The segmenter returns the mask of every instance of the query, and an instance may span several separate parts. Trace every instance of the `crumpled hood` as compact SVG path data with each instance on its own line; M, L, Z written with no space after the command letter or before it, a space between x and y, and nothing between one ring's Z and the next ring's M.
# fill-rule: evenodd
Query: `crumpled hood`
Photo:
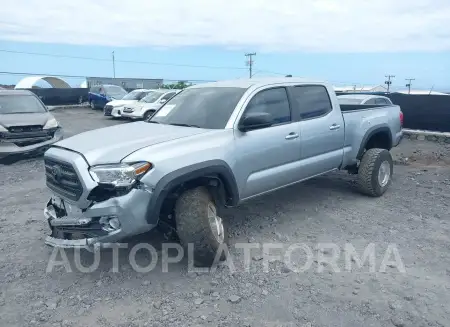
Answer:
M7 128L15 126L22 126L37 125L44 126L47 122L49 120L53 118L52 114L48 112L44 112L42 113L31 113L9 114L0 114L0 126Z
M83 155L91 166L100 164L119 163L123 158L140 149L164 142L208 132L208 129L193 128L142 122L134 122L88 131L55 143L56 146L68 149L79 153Z
M114 107L120 106L128 104L135 104L133 103L138 102L138 100L114 100L109 102L105 105L110 105Z

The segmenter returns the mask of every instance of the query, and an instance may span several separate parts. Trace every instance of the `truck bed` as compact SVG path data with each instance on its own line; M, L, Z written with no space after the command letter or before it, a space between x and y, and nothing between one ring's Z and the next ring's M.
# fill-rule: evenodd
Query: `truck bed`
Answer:
M340 104L341 111L344 112L352 111L363 110L373 109L385 107L391 107L392 105L383 104L381 105L368 105L362 104L364 105L356 104Z
M369 134L373 128L379 129L380 128L387 132L392 133L391 137L393 145L395 146L401 136L401 128L399 116L400 114L400 107L397 105L340 105L345 125L344 158L343 161L343 167L354 164L357 157L357 154L360 149L360 145L365 143L364 137Z

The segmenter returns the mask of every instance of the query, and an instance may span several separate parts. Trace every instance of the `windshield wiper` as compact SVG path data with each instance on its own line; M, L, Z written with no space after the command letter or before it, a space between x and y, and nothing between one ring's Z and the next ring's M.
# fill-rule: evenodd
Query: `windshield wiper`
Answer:
M200 126L196 125L187 124L179 123L171 123L167 125L170 125L177 126L190 127L201 128Z
M148 123L161 124L160 122L148 120L146 122Z

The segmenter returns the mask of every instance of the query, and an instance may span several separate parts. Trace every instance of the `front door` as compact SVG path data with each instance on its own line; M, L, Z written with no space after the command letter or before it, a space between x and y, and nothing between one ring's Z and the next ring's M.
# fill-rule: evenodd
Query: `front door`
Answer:
M241 182L239 186L242 199L254 196L286 185L298 180L298 168L300 157L301 140L300 136L299 123L292 119L291 110L285 87L278 87L263 90L253 96L246 108L242 117L249 113L262 112L270 113L275 121L273 126L245 132L235 131L237 155L235 169L238 175L236 179Z

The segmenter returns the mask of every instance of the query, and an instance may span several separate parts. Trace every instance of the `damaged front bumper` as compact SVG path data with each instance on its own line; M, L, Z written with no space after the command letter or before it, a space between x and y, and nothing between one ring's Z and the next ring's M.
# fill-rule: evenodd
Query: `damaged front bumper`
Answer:
M152 195L149 190L139 189L132 189L129 193L100 202L93 203L87 209L81 210L75 207L56 196L51 198L44 209L44 216L48 221L51 231L51 235L46 238L45 243L50 246L64 248L91 248L95 246L106 246L119 241L125 238L137 235L148 231L154 228L157 224L152 224L147 221L147 217L150 209L148 205Z

